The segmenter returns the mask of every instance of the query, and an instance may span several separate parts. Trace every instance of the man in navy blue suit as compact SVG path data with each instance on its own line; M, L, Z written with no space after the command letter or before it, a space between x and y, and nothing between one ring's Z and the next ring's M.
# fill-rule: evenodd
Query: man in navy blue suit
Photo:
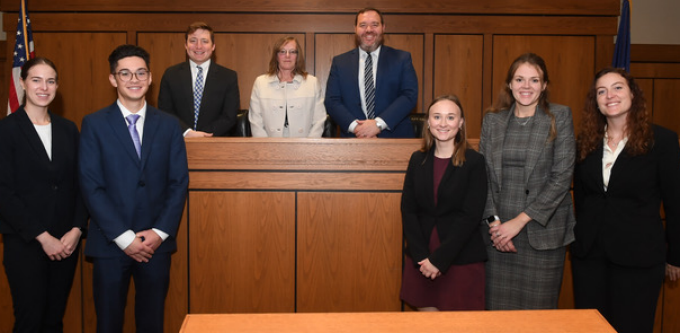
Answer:
M84 199L91 213L91 225L84 254L93 258L93 288L98 332L121 332L129 282L133 278L136 291L135 320L137 332L163 332L164 303L169 283L170 255L176 248L175 238L184 205L188 182L188 170L185 146L180 125L176 118L148 105L144 98L153 79L149 68L149 54L141 48L133 45L121 45L109 55L110 68L109 81L117 90L118 100L111 105L87 116L82 121L79 164L80 181Z
M327 112L340 127L343 137L369 138L380 137L413 138L414 134L409 115L416 106L418 95L418 84L410 53L388 47L383 45L383 35L385 27L381 11L373 8L366 8L359 11L355 19L355 31L358 48L333 58L331 69L326 88L325 104Z

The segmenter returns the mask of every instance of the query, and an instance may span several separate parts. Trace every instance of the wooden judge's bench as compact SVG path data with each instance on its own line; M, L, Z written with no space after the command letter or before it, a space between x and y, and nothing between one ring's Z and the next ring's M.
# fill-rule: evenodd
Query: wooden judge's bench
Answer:
M358 311L400 311L402 307L399 297L402 263L402 235L400 201L405 172L411 153L420 147L421 141L414 139L369 140L349 139L296 139L220 138L187 141L190 176L186 223L181 226L187 236L180 247L186 247L186 259L179 252L172 260L186 260L187 273L189 313L339 312Z

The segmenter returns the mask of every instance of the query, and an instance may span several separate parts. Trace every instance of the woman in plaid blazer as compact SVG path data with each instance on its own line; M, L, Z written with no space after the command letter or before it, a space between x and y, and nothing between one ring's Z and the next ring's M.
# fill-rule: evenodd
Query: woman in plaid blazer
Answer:
M484 219L489 225L486 235L489 260L487 264L486 305L487 309L534 309L557 308L561 284L566 246L574 240L573 230L575 223L571 197L569 193L575 158L575 144L571 111L569 107L548 103L548 73L543 59L535 54L527 53L517 58L511 66L499 98L484 118L480 143L480 152L485 155L488 183L488 193Z

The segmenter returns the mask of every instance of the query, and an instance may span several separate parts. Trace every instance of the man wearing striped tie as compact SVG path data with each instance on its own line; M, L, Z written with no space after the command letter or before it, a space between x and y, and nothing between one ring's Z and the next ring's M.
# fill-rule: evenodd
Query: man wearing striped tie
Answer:
M358 12L355 21L355 29L357 48L333 58L331 69L326 88L325 105L328 113L339 126L343 137L371 138L380 137L403 138L414 138L414 132L409 115L416 106L418 95L418 84L410 53L383 45L383 35L385 28L382 13L374 8L365 8Z
M237 73L232 70L217 64L211 58L215 48L213 29L205 22L196 22L189 25L185 34L185 47L189 60L168 68L162 76L158 101L158 108L179 118L184 132L184 137L198 137L227 136L235 124L240 102Z

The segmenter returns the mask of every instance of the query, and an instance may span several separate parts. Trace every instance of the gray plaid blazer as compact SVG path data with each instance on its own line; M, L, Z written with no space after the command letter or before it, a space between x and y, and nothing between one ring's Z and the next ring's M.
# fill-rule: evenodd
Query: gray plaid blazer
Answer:
M530 245L537 250L555 249L570 244L574 239L575 218L570 190L575 162L575 144L572 115L569 107L550 103L550 111L555 117L557 137L549 142L551 119L541 107L537 108L527 154L525 169L526 207L518 207L533 219L526 226ZM494 113L487 113L484 117L480 142L480 151L485 157L488 182L488 193L484 216L498 215L497 208L505 203L500 201L500 193L502 186L502 158L505 135L508 123L514 110L514 104L510 109ZM490 241L487 233L483 232L486 242Z

